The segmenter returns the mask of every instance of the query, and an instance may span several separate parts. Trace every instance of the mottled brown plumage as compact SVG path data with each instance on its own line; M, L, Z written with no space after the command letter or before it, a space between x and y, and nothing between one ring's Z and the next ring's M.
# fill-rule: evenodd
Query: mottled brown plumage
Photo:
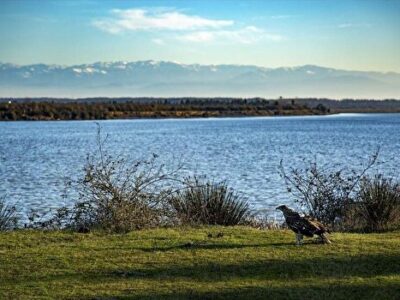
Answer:
M277 209L282 211L284 215L286 223L291 230L295 232L296 236L296 244L300 245L304 236L311 237L318 235L323 243L331 243L326 234L329 233L329 229L316 219L309 216L300 216L300 214L285 205L277 206Z

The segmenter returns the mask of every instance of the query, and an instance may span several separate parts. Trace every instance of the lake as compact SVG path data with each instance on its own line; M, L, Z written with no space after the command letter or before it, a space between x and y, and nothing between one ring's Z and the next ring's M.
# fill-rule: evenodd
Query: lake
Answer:
M303 159L310 160L316 159L319 163L339 168L343 167L361 169L377 148L381 147L379 159L381 163L372 172L378 171L391 176L398 176L400 141L400 114L339 114L325 116L269 117L203 119L111 120L99 121L103 135L108 135L106 146L107 150L114 155L122 155L131 159L142 158L152 153L158 154L167 164L178 160L184 163L183 174L205 174L216 181L227 180L229 184L249 200L255 210L269 210L281 203L291 204L292 201L278 172L281 159L286 167L305 167ZM27 211L32 208L45 210L71 204L74 200L73 196L63 197L66 178L76 178L83 175L82 170L87 154L96 150L96 136L97 126L94 121L37 121L33 122L0 122L0 194L12 203L16 203L22 210Z

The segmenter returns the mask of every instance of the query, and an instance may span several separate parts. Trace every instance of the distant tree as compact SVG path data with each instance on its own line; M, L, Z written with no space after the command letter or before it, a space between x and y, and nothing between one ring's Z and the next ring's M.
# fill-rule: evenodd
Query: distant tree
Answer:
M315 108L319 111L323 112L324 113L328 112L328 108L324 105L320 103L321 104L318 104Z

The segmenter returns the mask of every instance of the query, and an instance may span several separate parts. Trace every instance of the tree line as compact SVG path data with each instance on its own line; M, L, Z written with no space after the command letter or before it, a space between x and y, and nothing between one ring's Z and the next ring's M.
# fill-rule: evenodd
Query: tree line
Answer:
M151 102L148 98L139 99L132 101L123 101L120 99L96 100L89 98L92 100L80 99L72 101L63 101L46 99L42 101L35 101L16 99L0 102L0 121L29 120L87 120L110 119L147 118L157 118L180 117L184 118L195 117L251 116L290 115L319 114L329 113L329 109L323 105L319 105L313 108L295 101L271 101L259 98L247 99L212 98L208 99L190 98L162 99L154 98Z

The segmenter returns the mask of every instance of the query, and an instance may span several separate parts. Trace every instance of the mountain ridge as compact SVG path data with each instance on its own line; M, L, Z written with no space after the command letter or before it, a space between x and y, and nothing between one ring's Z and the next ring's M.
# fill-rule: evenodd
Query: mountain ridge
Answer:
M400 98L400 73L392 72L360 71L344 70L307 64L300 66L271 68L253 65L217 64L206 65L198 64L184 64L168 61L143 60L130 62L125 61L105 62L95 62L90 64L62 65L40 63L27 65L20 65L0 62L0 97L43 96L79 97L96 96L108 96L112 97L129 96L194 96L265 97L296 97L361 98Z

